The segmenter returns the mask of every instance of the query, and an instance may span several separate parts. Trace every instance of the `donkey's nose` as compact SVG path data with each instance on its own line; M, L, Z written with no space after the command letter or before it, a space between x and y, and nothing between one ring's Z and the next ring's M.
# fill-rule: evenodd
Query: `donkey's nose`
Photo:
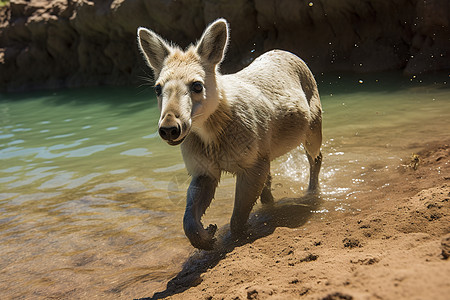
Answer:
M180 126L174 126L170 127L160 127L159 129L159 133L162 139L170 141L176 140L180 135L181 131Z

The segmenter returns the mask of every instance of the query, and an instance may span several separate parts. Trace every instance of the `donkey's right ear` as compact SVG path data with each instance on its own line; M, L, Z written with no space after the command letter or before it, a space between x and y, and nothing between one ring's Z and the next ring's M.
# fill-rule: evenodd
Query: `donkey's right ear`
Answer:
M228 42L228 22L222 18L217 20L208 26L205 30L201 38L196 47L197 51L201 58L203 62L214 66L218 64L223 60Z
M171 51L171 47L158 35L154 32L150 30L143 27L139 27L137 32L138 38L138 44L140 49L144 55L148 64L154 71L158 75L162 69L165 58L169 55Z

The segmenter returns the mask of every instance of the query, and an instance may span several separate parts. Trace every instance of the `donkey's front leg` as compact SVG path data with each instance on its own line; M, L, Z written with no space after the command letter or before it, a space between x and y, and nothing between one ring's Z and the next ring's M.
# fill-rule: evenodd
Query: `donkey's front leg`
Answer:
M185 233L193 246L200 249L211 250L215 242L214 235L217 229L217 225L210 224L206 230L201 223L201 219L206 210L209 206L214 196L218 181L211 177L204 175L200 176L197 176L193 178L188 189L187 196L187 201L183 224Z
M258 159L256 163L252 167L237 174L236 186L235 201L233 212L230 224L231 232L235 235L240 235L245 232L247 220L252 209L258 197L260 196L266 180L268 176L270 168L270 163L268 159Z

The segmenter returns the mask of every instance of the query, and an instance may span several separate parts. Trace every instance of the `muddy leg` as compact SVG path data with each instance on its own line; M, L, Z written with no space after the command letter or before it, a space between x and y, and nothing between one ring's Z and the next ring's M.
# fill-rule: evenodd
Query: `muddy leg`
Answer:
M193 246L200 249L211 250L213 247L215 241L214 236L217 226L210 224L206 230L201 223L201 219L206 210L209 206L214 196L218 181L208 176L198 176L193 178L188 189L187 196L187 201L185 213L183 221L183 225L185 233Z
M269 173L267 176L267 178L263 189L261 195L261 202L264 204L273 204L274 200L273 196L271 192L271 184L272 178L270 172Z
M306 152L310 166L310 177L308 189L308 192L318 192L319 190L319 174L321 166L322 160L322 156L321 151L318 156L314 159L310 156L308 152Z
M234 235L240 235L245 232L247 220L252 209L257 199L261 194L263 188L269 172L270 166L268 159L259 159L253 167L237 175L235 200L233 212L230 224L231 230Z

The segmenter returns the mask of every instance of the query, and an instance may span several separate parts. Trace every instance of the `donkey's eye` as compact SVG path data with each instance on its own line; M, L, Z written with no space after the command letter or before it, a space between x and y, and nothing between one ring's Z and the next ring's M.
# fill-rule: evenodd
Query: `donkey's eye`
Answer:
M160 84L158 84L154 87L156 95L159 96L162 94L162 88Z
M192 88L191 88L193 92L197 93L201 93L203 89L203 85L202 83L197 81L192 84Z

